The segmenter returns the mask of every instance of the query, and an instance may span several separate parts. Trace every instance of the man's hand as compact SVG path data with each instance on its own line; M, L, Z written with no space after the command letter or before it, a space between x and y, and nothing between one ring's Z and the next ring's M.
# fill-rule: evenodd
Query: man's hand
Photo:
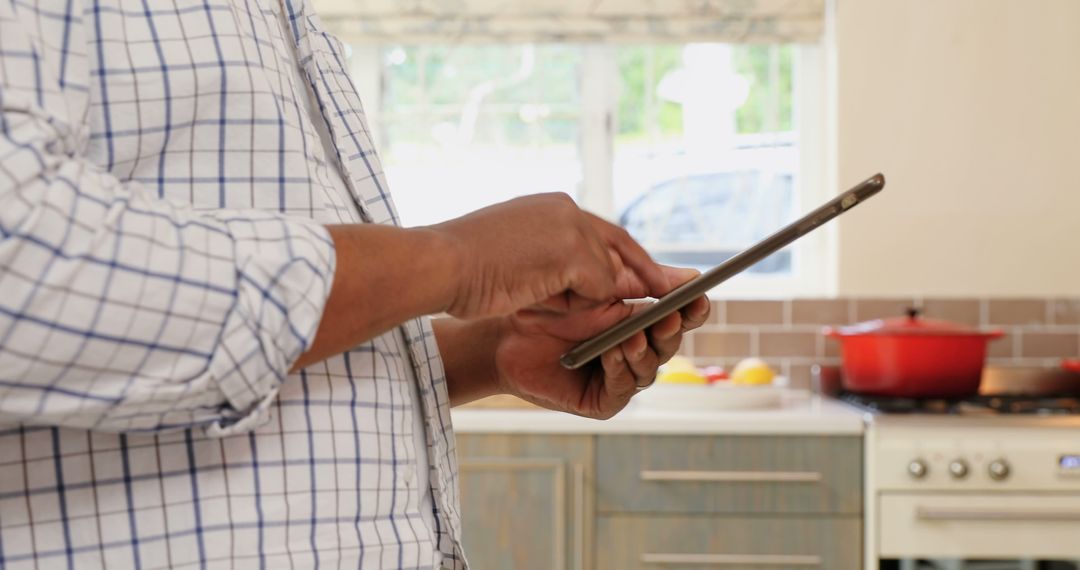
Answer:
M493 370L498 392L512 394L547 408L605 420L625 407L637 390L652 383L658 367L676 354L684 333L702 325L708 317L710 305L705 297L696 300L681 311L671 315L602 355L600 359L578 370L568 370L559 365L559 357L574 345L594 335L631 314L635 306L616 301L589 308L571 308L566 311L552 310L549 305L541 309L522 311L504 319L495 347ZM698 272L664 267L669 290L695 276Z
M574 309L609 304L632 286L641 290L640 297L668 289L667 275L624 230L580 209L564 193L520 197L438 225L409 229L372 224L328 226L335 244L337 260L333 283L315 339L294 366L295 370L349 349L416 316L445 312L462 319L477 320L508 315L529 307L565 312ZM464 342L453 351L472 351Z
M606 303L617 296L620 276L630 274L650 291L663 290L667 285L667 277L639 244L624 230L582 210L566 194L542 194L520 197L429 228L445 238L458 253L455 271L458 280L445 311L452 316L467 319L506 315L537 304L582 306Z

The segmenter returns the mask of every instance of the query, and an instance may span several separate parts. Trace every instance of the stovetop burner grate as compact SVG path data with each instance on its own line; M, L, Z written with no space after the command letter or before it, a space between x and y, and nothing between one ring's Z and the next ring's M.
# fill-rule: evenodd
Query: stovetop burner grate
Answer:
M868 395L849 392L840 392L838 398L852 405L874 413L904 414L965 415L988 415L1011 414L1036 415L1065 415L1080 414L1080 397L1043 395L1038 396L1020 395L979 395L963 399L909 398Z

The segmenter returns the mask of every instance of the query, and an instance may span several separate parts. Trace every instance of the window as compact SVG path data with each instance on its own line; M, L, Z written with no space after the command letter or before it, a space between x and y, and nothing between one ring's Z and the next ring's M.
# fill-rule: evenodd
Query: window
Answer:
M403 45L356 48L352 62L403 222L407 225L433 224L515 196L548 191L569 192L585 207L624 226L662 263L703 268L715 265L772 232L821 199L821 170L812 164L821 159L822 133L801 109L819 107L822 74L816 47L799 45L699 44L661 45L469 44L461 45ZM826 236L812 236L760 263L722 288L724 295L826 294L829 288L822 266L826 256Z
M383 161L398 209L406 225L429 224L459 216L489 204L532 193L555 191L574 192L582 183L582 167L579 149L581 110L580 79L582 50L567 45L521 45L496 48L476 46L396 46L381 51L381 104L375 120Z

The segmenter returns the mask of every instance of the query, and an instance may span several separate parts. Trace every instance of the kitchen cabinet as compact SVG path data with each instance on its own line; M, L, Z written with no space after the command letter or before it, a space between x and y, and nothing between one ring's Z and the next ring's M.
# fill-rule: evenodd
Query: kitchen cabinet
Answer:
M679 568L764 569L798 568L857 569L862 554L862 441L859 435L751 435L553 434L458 434L466 553L475 568L603 570Z
M619 436L602 436L597 443L597 473L602 484L597 493L598 509L602 512L671 513L770 513L857 514L862 511L861 476L861 438L817 436L745 436L731 437L671 436Z
M472 566L483 569L548 570L583 570L590 567L593 505L592 492L594 438L589 436L486 434L457 436L465 550Z
M598 535L597 568L601 570L653 569L675 567L681 568L764 569L815 568L833 570L855 570L859 567L861 551L859 545L861 520L854 517L831 518L814 515L783 516L621 515L609 515L598 518Z

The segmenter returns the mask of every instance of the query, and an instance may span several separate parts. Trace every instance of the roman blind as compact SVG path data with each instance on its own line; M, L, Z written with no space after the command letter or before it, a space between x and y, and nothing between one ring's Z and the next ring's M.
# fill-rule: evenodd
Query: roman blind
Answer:
M490 42L682 42L705 41L750 43L815 42L822 36L826 0L315 0L321 18L333 31L352 43L418 42L431 43Z

